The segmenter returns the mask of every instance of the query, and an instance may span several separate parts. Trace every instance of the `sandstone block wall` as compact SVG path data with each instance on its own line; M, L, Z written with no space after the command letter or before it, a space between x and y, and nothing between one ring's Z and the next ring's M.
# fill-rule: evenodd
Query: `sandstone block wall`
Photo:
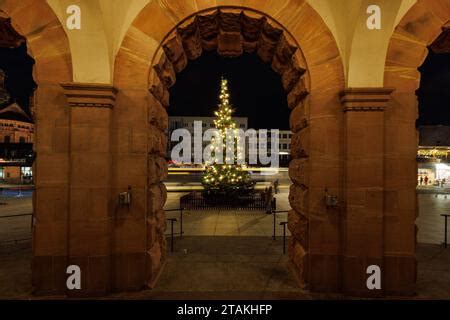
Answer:
M141 12L129 27L115 60L113 85L74 84L70 48L66 33L45 0L6 1L0 2L0 9L10 16L17 31L27 38L29 51L36 61L34 76L38 84L35 100L36 144L33 245L33 286L38 294L68 293L65 286L67 264L79 264L84 271L82 295L99 295L113 291L136 290L153 286L164 265L166 248L164 233L166 222L163 209L167 194L163 182L168 170L164 158L167 140L166 134L170 101L169 89L176 81L177 74L206 50L216 50L221 56L236 57L245 52L252 53L270 65L279 74L291 110L290 127L294 133L289 174L291 178L289 224L292 234L289 247L290 260L301 285L315 291L339 291L360 295L371 295L364 287L367 264L380 264L383 274L383 294L413 294L416 278L415 241L417 209L415 190L417 135L415 128L417 105L415 91L419 85L418 69L427 54L427 48L440 33L450 17L450 7L447 0L419 0L403 18L393 33L387 54L384 88L346 88L342 58L333 35L317 12L305 1L289 1L282 7L275 1L243 1L247 8L236 6L236 1L222 1L220 11L203 1L196 4L152 1ZM118 194L130 189L132 194L131 206L123 206L118 203ZM339 197L338 207L327 207L324 200L326 192ZM351 101L355 93L358 101Z

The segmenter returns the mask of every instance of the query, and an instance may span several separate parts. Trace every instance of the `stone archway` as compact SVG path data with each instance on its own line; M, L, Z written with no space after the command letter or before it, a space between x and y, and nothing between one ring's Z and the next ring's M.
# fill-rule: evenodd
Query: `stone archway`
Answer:
M416 92L420 84L420 73L418 69L422 64L428 53L428 47L442 33L444 25L450 20L450 5L448 1L436 0L419 0L407 13L396 27L389 44L386 61L384 82L386 87L396 88L386 109L385 126L385 135L393 138L385 140L385 187L386 197L384 206L385 214L385 239L386 261L390 266L403 271L399 272L393 268L384 276L387 289L395 293L414 292L414 286L417 270L415 257L417 228L415 222L418 214L416 192L417 178L417 164L416 160L418 144L418 138L416 130L416 120L418 116L418 104Z
M29 53L35 60L33 76L38 86L34 96L34 106L33 110L35 125L35 139L34 148L36 155L33 169L36 188L33 201L34 206L32 280L33 288L36 292L51 293L64 291L64 276L67 260L67 237L69 202L68 194L69 190L69 112L63 90L59 83L72 81L72 69L70 48L66 34L57 17L45 1L35 0L20 1L8 0L1 2L0 9L4 15L11 19L11 23L16 31L26 39Z
M203 50L217 50L224 56L238 56L244 51L254 51L282 75L283 84L288 93L289 106L292 110L290 120L293 137L293 160L290 166L290 176L293 182L290 192L290 201L293 208L290 214L290 227L294 235L289 249L293 268L301 284L317 291L340 291L342 278L340 257L342 248L342 227L340 219L342 208L327 208L324 202L325 190L342 198L343 144L343 115L339 94L344 88L343 66L338 49L332 35L318 14L307 3L303 2L299 7L285 8L278 22L267 14L252 8L227 6L208 8L199 12L194 12L185 19L179 19L173 26L174 12L169 16L160 7L150 4L136 18L125 37L116 59L114 85L118 90L114 111L121 116L116 119L113 131L122 132L131 130L132 137L148 134L148 146L136 145L140 149L133 156L128 152L118 152L116 164L117 189L126 188L120 172L133 160L141 170L148 170L148 180L136 179L139 197L146 196L146 214L115 225L115 238L121 242L127 235L126 226L139 225L139 235L145 235L145 244L140 241L133 251L122 247L121 254L129 256L136 254L136 248L144 249L146 262L145 281L148 286L153 286L164 263L165 241L161 234L165 226L164 206L166 191L161 181L167 170L163 157L165 153L167 121L166 107L170 104L168 89L176 79L176 73L182 70L190 60L199 56ZM133 262L125 268L120 266L113 272L117 275L129 272L130 268L142 272L141 265ZM126 115L131 109L131 102L135 105L134 110L146 120L137 119L137 115ZM113 139L121 141L120 132ZM154 17L151 23L146 17ZM288 13L296 11L295 17ZM146 225L144 230L142 220Z
M40 83L55 83L72 81L72 68L70 48L67 36L63 27L60 23L56 15L47 3L37 0L28 0L19 2L12 0L5 0L0 5L0 10L4 12L11 20L12 25L16 31L27 39L27 45L30 55L36 60L34 75L35 80Z
M309 75L306 68L306 63L295 39L273 19L248 9L221 7L217 9L205 10L185 19L167 35L154 55L149 78L149 90L153 98L150 108L151 129L149 137L160 137L166 134L158 129L158 124L167 122L165 108L169 107L169 88L175 84L177 73L182 72L189 62L201 56L203 51L217 51L219 55L227 57L238 57L244 52L257 54L262 61L271 65L274 71L280 74L287 97L289 109L302 109L303 115L290 121L294 134L292 142L292 156L293 160L290 173L294 183L290 197L292 205L296 210L292 210L289 215L289 227L293 233L290 254L294 259L300 245L302 250L306 250L308 243L308 208L303 206L308 200L307 196L308 182L303 179L303 175L307 176L307 172L298 174L299 171L307 171L308 153L306 138L309 119L305 111L308 107L305 99L309 93ZM161 150L157 148L159 139L154 139L155 144L150 143L149 176L154 178L149 181L149 189L153 189L153 184L159 184L166 176L166 164L161 155ZM165 252L165 237L159 237L159 242L151 238L146 247L152 254L149 259L160 258L160 252ZM165 216L159 209L148 227L158 234L164 234ZM304 285L308 281L303 270L305 262L301 259L296 266L299 278Z
M249 0L234 1L240 5L220 7L226 19L209 16L219 8L209 7L208 2L152 1L140 12L126 33L115 62L114 86L85 84L58 84L72 81L71 55L66 35L58 20L44 0L4 0L0 7L11 18L16 30L27 38L31 54L36 60L35 75L39 88L36 94L36 180L34 236L33 284L39 293L65 293L66 265L78 264L84 273L81 295L103 294L112 290L134 290L153 285L164 264L164 240L160 232L164 227L164 206L166 191L161 179L167 172L161 159L165 151L167 122L168 88L184 63L204 49L218 49L225 55L237 55L243 50L258 50L260 41L254 41L251 23L242 25L242 10L256 25L256 34L263 34L260 54L282 74L296 69L290 57L295 56L304 80L292 81L290 124L295 134L296 156L289 168L293 183L290 193L291 206L290 225L294 235L290 250L291 260L300 282L314 291L342 291L366 295L366 266L379 263L383 271L383 290L387 293L409 294L413 292L416 274L415 249L415 159L417 144L414 122L417 115L415 90L418 86L418 67L425 57L426 49L448 20L449 8L445 0L418 0L398 26L390 43L385 72L385 86L397 88L390 102L391 89L369 88L346 89L341 56L332 34L316 11L304 0L288 1L281 7L278 0L253 1ZM118 205L117 194L132 189L132 203L128 206ZM327 207L324 200L325 189L340 200L339 207ZM260 17L265 17L264 26L257 26Z

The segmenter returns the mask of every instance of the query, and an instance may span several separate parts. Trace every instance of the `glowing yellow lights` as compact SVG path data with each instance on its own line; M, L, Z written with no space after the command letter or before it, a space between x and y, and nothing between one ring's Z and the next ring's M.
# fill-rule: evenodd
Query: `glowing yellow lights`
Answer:
M419 157L434 158L449 158L450 156L450 149L442 148L438 149L436 148L430 149L432 148L419 148L418 155Z
M230 103L230 95L228 92L228 81L222 78L219 97L220 101L218 106L218 110L214 112L216 116L214 123L218 133L215 138L211 139L211 146L209 147L212 153L212 160L205 164L205 172L202 182L206 190L226 190L230 187L237 191L238 189L251 187L255 184L251 181L250 175L247 171L243 171L242 166L235 164L237 160L242 159L242 149L238 145L240 140L236 122L232 118L233 109ZM228 141L236 142L230 146Z

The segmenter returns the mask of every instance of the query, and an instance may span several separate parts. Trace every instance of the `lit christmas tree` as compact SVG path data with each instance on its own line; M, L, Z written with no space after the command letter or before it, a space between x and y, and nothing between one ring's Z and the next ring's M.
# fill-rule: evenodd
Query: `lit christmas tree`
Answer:
M254 182L251 178L249 173L243 169L242 161L238 161L239 159L243 160L237 126L232 117L233 110L230 101L230 95L228 89L228 80L222 79L221 84L219 109L215 113L217 119L214 120L214 124L217 130L219 136L211 139L211 160L206 163L206 169L202 181L206 195L213 195L236 196L246 194L252 191L254 187Z

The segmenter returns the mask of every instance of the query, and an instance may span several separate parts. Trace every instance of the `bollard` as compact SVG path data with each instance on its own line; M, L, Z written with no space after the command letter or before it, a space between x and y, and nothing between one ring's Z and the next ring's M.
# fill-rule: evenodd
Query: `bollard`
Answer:
M442 214L440 215L444 217L444 244L443 242L444 248L447 248L447 240L448 228L447 224L448 220L448 218L450 215L450 214Z
M180 237L183 237L183 212L184 208L180 208Z
M276 214L279 213L287 213L290 211L286 210L282 210L278 211L272 211L273 217L273 240L276 240Z
M273 240L276 240L276 226L275 228L276 224L276 212L271 213L273 214Z
M163 210L167 213L170 212L180 212L180 233L179 233L181 238L182 237L184 233L183 228L183 211L186 209L183 207L179 207L181 208L173 209L167 209ZM176 221L174 222L178 222L177 218ZM168 221L170 220L168 219L167 219Z
M286 225L289 223L287 222L282 222L279 224L283 226L283 254L286 254Z
M172 218L170 219L166 219L171 222L171 251L173 254L174 250L174 233L173 226L174 222L178 221L177 220L176 218Z

